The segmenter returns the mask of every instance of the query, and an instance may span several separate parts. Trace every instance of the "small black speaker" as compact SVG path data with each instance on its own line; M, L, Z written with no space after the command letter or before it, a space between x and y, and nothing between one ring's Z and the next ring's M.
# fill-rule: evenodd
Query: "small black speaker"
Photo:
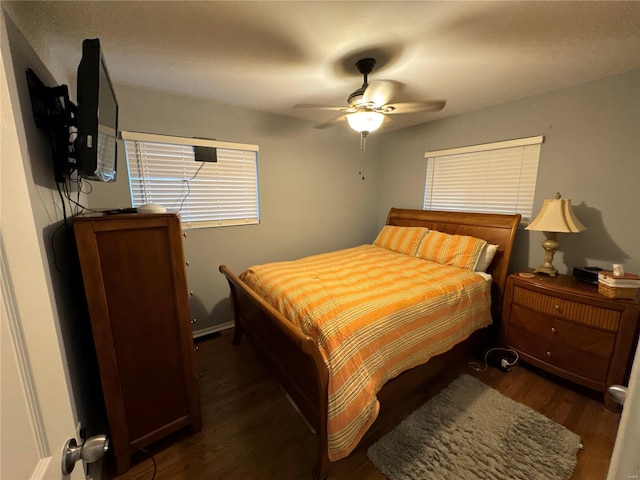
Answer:
M573 276L579 280L588 283L598 285L598 273L604 269L597 267L588 267L574 267L573 272Z

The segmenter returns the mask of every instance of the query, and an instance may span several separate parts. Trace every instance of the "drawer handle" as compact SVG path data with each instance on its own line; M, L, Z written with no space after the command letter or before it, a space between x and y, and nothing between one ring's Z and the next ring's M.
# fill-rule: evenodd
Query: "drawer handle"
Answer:
M547 351L546 354L548 357L551 357L551 351Z
M555 327L552 327L551 329L551 333L555 334L556 332L556 331Z
M557 304L555 305L554 306L555 310L558 311L560 310L560 306Z

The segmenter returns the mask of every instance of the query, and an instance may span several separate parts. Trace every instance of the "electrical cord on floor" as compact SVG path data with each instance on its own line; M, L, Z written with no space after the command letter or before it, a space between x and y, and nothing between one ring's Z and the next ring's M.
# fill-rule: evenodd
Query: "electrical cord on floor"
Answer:
M511 353L515 357L513 361L509 362L506 358L501 358L500 368L507 371L518 363L519 357L518 353L514 350L506 348L495 347L490 349L485 353L484 358L484 366L482 366L476 362L469 362L468 366L474 370L479 372L483 372L487 370L489 365L488 358L489 354L494 351L502 351Z
M142 448L138 450L148 456L151 460L153 464L153 472L152 476L150 480L154 480L156 476L157 470L157 465L156 461L154 457L150 452L145 449Z

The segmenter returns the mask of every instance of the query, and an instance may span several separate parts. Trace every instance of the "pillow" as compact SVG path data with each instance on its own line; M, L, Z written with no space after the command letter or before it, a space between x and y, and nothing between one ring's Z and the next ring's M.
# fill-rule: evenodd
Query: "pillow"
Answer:
M498 249L498 245L495 245L487 243L481 252L477 263L474 269L475 272L485 272L491 263Z
M402 253L407 255L414 256L417 248L421 240L427 233L429 229L422 227L406 227L385 225L378 235L373 244L380 247L386 248L395 252Z
M481 252L487 242L484 240L469 236L453 235L432 230L421 240L415 256L445 265L473 270L477 263Z

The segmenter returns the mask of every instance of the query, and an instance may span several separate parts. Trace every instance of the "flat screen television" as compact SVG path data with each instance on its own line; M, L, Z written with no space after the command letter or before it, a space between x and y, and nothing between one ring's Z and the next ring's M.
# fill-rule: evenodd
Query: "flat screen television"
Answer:
M66 85L47 87L30 68L26 73L34 117L36 125L48 133L52 144L54 174L56 182L64 182L76 171L79 178L103 182L116 181L117 162L118 104L102 53L99 39L87 39L83 41L82 55L77 74L77 106L69 100L68 89Z
M84 179L105 182L116 181L117 155L116 141L118 129L118 104L102 53L99 39L87 39L83 41L82 58L78 67L77 78L77 136L74 142L74 150L77 174Z

